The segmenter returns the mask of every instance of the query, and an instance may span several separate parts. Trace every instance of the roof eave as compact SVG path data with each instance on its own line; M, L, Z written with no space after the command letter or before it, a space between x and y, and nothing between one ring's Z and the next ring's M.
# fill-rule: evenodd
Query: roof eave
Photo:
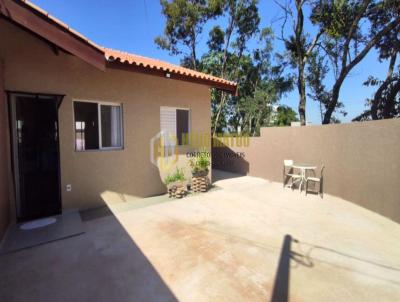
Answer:
M116 69L147 74L177 80L195 83L218 89L226 92L230 94L237 95L237 85L214 81L209 79L204 79L186 75L178 74L173 72L160 69L146 67L122 62L117 60L113 61L106 61L106 68ZM168 72L169 76L165 76Z
M104 52L81 37L75 34L67 27L56 22L47 15L35 8L22 1L2 0L0 3L0 15L7 19L32 32L62 49L74 55L93 66L101 70L105 70L105 61Z
M184 71L178 70L174 67L170 67L150 66L144 66L139 64L131 63L117 59L113 61L107 59L104 49L80 34L61 21L53 17L40 8L26 0L0 0L0 16L30 32L47 42L53 47L55 46L77 57L103 71L107 68L114 68L160 76L182 81L191 82L204 85L225 91L231 94L237 94L237 87L236 83L193 71Z

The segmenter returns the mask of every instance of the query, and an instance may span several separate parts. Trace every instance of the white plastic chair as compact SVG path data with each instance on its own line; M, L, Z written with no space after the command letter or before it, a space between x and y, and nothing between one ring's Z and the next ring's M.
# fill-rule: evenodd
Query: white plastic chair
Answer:
M283 187L285 187L288 177L291 181L291 184L286 187L288 187L292 188L294 183L294 179L296 179L300 180L302 176L300 175L302 174L297 174L293 172L293 164L294 164L293 160L284 160L283 171Z
M319 178L317 177L307 177L306 180L305 192L307 196L308 184L308 182L312 182L319 185L319 190L317 191L313 191L315 192L319 194L320 194L321 198L323 197L323 177L324 165L321 166L320 176Z

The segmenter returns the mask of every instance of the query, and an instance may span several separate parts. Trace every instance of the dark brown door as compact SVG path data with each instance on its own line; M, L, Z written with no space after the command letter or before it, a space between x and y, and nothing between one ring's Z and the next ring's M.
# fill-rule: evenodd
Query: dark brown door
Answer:
M61 213L60 178L59 150L58 137L58 112L59 96L31 95L21 95L11 97L14 104L14 129L13 133L14 137L14 168L16 173L17 204L17 217L18 221L22 221L49 216Z

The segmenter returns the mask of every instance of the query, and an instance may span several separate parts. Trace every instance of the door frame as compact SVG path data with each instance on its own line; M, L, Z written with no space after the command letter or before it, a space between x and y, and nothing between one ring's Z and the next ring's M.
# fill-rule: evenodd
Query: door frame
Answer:
M17 132L16 125L16 97L21 96L29 96L35 99L39 98L41 96L50 97L54 97L54 101L57 102L57 114L56 118L57 126L56 132L57 138L57 145L58 185L58 203L61 205L60 214L62 210L61 183L61 165L60 160L59 127L59 115L58 111L65 95L57 94L42 93L21 91L14 91L6 90L7 96L8 111L9 115L10 139L11 169L14 185L15 209L17 222L21 222L26 220L22 215L20 193L20 183L19 168Z

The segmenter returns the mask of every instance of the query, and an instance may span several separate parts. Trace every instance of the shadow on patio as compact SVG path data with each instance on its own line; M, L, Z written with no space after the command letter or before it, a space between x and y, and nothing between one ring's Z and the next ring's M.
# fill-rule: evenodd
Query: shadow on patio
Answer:
M115 216L105 209L103 213L85 215L85 234L8 254L0 257L1 276L0 281L0 295L2 301L177 301L176 297L165 283L156 270Z
M86 234L0 257L0 295L6 301L107 301L111 300L124 301L213 301L217 300L236 301L399 301L400 264L398 254L400 226L392 221L343 200L328 195L323 199L282 188L282 184L247 176L218 181L220 189L178 200L158 198L125 202L97 212L82 213Z
M373 260L361 258L350 254L338 251L334 249L303 242L294 238L290 235L285 235L283 241L273 287L270 302L286 302L290 301L290 278L291 266L293 270L299 266L299 265L308 268L313 268L316 264L321 265L328 265L335 269L351 271L353 273L359 274L382 281L391 283L395 285L399 286L400 282L391 279L378 276L377 275L341 265L339 261L334 262L325 260L320 257L314 257L311 255L314 250L319 250L326 254L332 253L338 255L336 256L347 258L347 261L364 263L367 266L377 266L375 267L398 272L400 271L400 267L380 263ZM305 252L303 252L304 248L309 249ZM294 251L296 250L294 249L302 251L300 252Z

